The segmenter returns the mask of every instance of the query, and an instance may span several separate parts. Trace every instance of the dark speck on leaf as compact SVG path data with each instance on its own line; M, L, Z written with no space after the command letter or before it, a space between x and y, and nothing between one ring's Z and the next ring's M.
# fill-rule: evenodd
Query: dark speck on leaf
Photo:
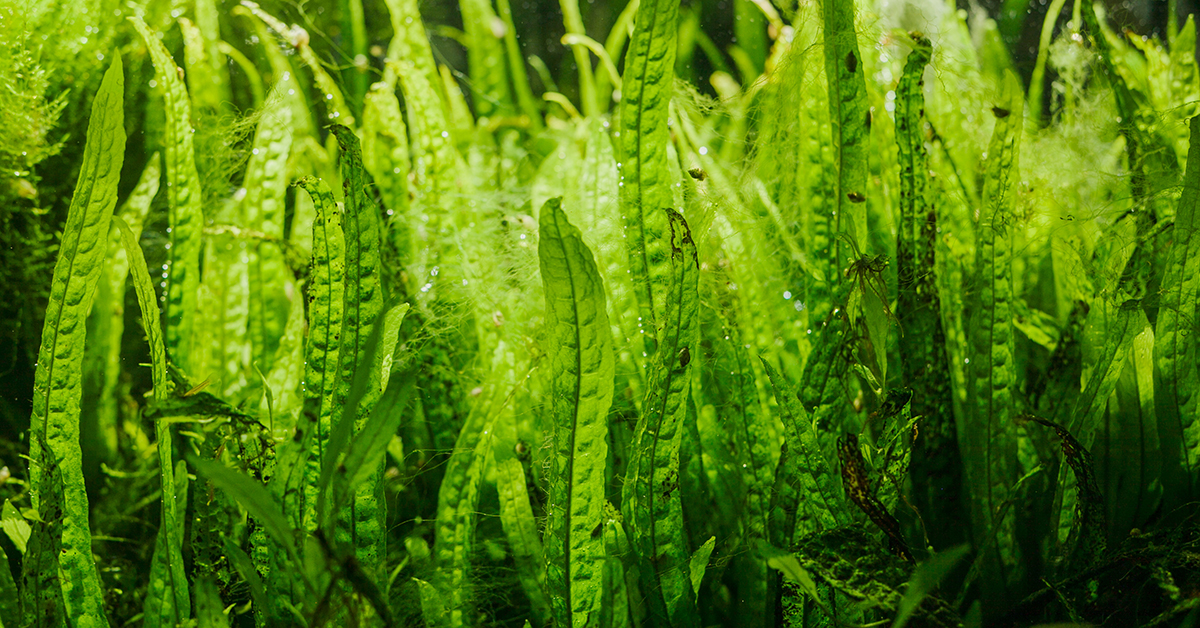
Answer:
M847 196L849 200L855 203L861 203L866 201L865 197L863 194L856 192L848 192Z
M856 72L858 63L857 57L853 51L847 53L845 60L845 63L847 71L852 74Z
M1007 117L1010 115L1010 111L1006 109L999 107L993 107L992 110L993 114L998 118L1002 119Z

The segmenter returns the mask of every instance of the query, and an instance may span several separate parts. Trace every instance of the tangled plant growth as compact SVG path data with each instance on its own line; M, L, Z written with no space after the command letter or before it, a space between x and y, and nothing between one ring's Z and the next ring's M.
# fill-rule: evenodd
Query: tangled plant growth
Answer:
M1170 23L1165 41L1114 34L1090 0L1078 0L1068 22L1053 3L1028 91L984 21L972 34L963 14L939 3L736 2L738 45L723 53L702 32L698 13L674 0L631 2L600 44L573 0L561 2L574 69L555 80L537 58L524 58L508 1L461 0L466 68L439 63L415 0L342 1L333 12L340 66L324 39L276 17L286 8L249 2L37 3L20 17L44 30L70 7L96 17L103 50L88 49L77 70L90 108L74 187L31 169L53 152L42 127L25 128L14 195L36 199L39 184L72 190L49 287L28 428L1 481L0 626L714 626L1026 626L1050 622L1113 626L1172 626L1197 620L1200 474L1197 331L1200 92L1194 22ZM5 43L5 72L26 77L0 104L43 126L69 104L50 98L36 55ZM698 50L719 69L700 86L683 81ZM0 2L0 28L11 29L20 7ZM539 100L527 69L542 74Z

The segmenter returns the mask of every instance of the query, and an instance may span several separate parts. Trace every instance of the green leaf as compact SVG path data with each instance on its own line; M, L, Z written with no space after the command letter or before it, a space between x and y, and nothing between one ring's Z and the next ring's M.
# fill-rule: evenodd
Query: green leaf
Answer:
M915 45L906 62L904 73L896 90L896 135L900 172L900 215L896 244L898 290L897 309L900 332L898 343L903 385L918 392L911 401L911 415L922 417L917 438L912 442L912 503L922 515L933 547L944 548L967 539L965 503L963 499L962 470L945 333L942 321L942 305L937 283L937 240L939 205L929 187L929 157L925 148L926 121L923 79L932 54L929 39L915 35Z
M702 328L705 357L701 364L701 375L693 384L692 393L699 407L698 422L704 458L703 463L716 507L714 515L729 522L731 531L749 547L768 539L771 491L775 475L775 453L774 418L760 407L753 364L739 329L711 317L720 316L709 307L702 310ZM766 626L770 607L768 590L776 580L765 563L750 556L742 556L733 565L739 585L739 608L745 609L745 628Z
M1095 565L1105 555L1108 534L1104 499L1099 488L1090 451L1064 427L1047 419L1029 415L1028 419L1053 429L1060 439L1063 454L1074 474L1078 492L1075 515L1067 543L1068 573L1078 573Z
M458 434L453 451L447 460L445 475L438 490L434 554L439 568L438 588L442 591L451 627L474 625L475 600L470 596L476 550L475 532L478 519L482 482L494 441L497 420L512 395L506 394L515 383L511 364L512 356L502 342L494 351L489 380L480 387L480 392Z
M794 554L783 551L764 542L758 548L770 567L777 570L787 579L797 584L814 599L819 599L817 587L811 575L800 563Z
M637 587L636 572L628 570L630 548L619 513L610 503L606 503L606 519L603 532L606 554L602 585L603 589L600 622L601 628L627 628L634 625L631 616L631 591L636 591Z
M448 196L457 189L464 165L448 133L444 133L449 125L445 106L436 86L440 83L440 78L430 58L428 71L424 70L419 57L392 57L403 61L395 61L389 66L398 76L405 103L413 165L414 206L429 207L431 221L435 221L431 228L444 219L442 212L450 207L441 207L449 200ZM420 36L424 40L423 29Z
M395 350L394 334L391 342L367 348L368 337L381 342L374 332L376 321L383 313L384 299L381 275L382 224L379 208L369 190L370 178L363 166L359 140L349 127L334 125L329 128L339 144L339 162L343 183L345 203L344 221L346 265L343 322L341 332L341 377L335 400L347 401L362 371L368 374L367 382L352 406L354 433L360 431L383 392L377 376L379 366L370 360L369 353L381 361ZM340 513L350 518L350 533L356 553L364 570L379 582L384 577L385 541L378 499L373 494L380 487L377 482L362 488L347 512ZM398 325L389 329L393 334L398 332Z
M1107 339L1092 367L1092 372L1085 389L1077 399L1067 428L1086 447L1091 447L1097 429L1102 427L1103 416L1109 399L1116 387L1134 339L1146 325L1145 315L1140 308L1141 301L1131 300L1119 305L1109 304L1093 306L1093 313L1106 312L1110 318L1103 332Z
M532 610L541 623L545 623L551 614L545 588L545 564L543 560L543 545L530 503L527 487L527 479L520 461L510 457L497 465L497 485L500 501L500 521L508 541L523 589L529 599Z
M84 414L81 437L84 448L91 445L94 451L85 452L85 457L96 459L105 464L113 464L117 454L120 424L119 405L120 398L119 387L122 370L122 339L125 328L125 299L129 269L129 260L119 234L110 229L108 253L89 323L92 340L88 343L87 352L96 354L95 359L101 372L95 386L90 386L86 376L84 395L95 400L94 404L85 404L82 409ZM161 158L157 152L150 156L134 190L115 214L125 218L136 236L140 236L144 220L159 189L161 174ZM94 426L92 431L87 430L89 425Z
M146 624L154 626L176 625L190 618L190 600L182 553L184 522L188 477L184 466L176 470L172 449L172 434L167 416L160 411L154 418L163 502L151 573L151 582L145 603ZM172 389L167 379L167 362L163 337L159 323L159 309L143 253L132 230L121 217L115 217L112 222L118 230L128 258L152 360L152 378L156 403L160 405L166 402Z
M288 308L285 287L290 275L278 244L283 240L288 170L287 166L292 144L292 112L282 95L288 88L281 82L275 87L260 114L243 185L246 193L242 202L244 226L258 231L275 242L256 241L249 253L249 325L253 364L263 372L270 371L286 321Z
M315 510L318 482L326 456L326 447L335 418L341 417L340 406L335 401L335 392L340 372L340 341L344 303L345 256L341 214L327 185L319 179L304 177L295 183L311 195L318 214L313 222L313 246L312 269L307 289L309 305L309 328L305 351L305 400L298 431L309 457L303 496L288 508L294 518L303 518L305 530L311 531L316 528ZM288 480L287 485L292 486L297 480Z
M298 294L289 299L287 319L271 370L264 376L264 394L260 406L260 422L270 427L274 440L293 438L304 400L301 388L305 373L304 357L305 300Z
M360 416L364 422L371 414L363 415L361 410L364 406L363 400L373 398L376 402L381 397L379 376L383 357L396 346L384 347L383 335L389 333L382 314L371 326L371 334L363 340L363 364L377 365L372 368L359 368L355 374L354 380L347 386L349 392L335 424L325 444L319 479L316 486L316 517L320 527L330 530L332 521L326 518L335 513L342 515L353 515L347 510L351 504L350 495L343 491L349 486L343 482L334 483L335 476L340 474L338 469L345 461L345 455L353 445L359 430L356 425ZM352 536L353 532L348 520L343 517L338 530ZM375 545L363 545L362 549L366 551ZM381 578L384 574L374 574ZM339 543L346 539L338 538Z
M670 290L670 252L663 210L673 206L672 175L667 153L670 136L668 125L668 108L672 93L679 0L643 0L639 5L626 58L620 107L620 135L616 145L620 178L620 208L639 313L640 331L644 333L647 353L653 353L657 345L658 318L665 315L666 292Z
M315 138L316 130L312 112L305 96L306 90L298 88L301 84L291 62L283 47L279 45L278 37L272 31L266 20L271 18L257 9L251 10L245 5L233 7L230 12L235 15L248 15L254 18L250 20L262 45L261 49L265 55L270 66L272 78L277 84L287 85L288 89L279 93L287 102L292 112L294 137L298 139L306 136Z
M2 513L0 517L0 526L21 555L26 554L26 549L31 533L31 526L9 500L5 500Z
M411 64L412 71L420 73L426 88L431 90L439 82L432 49L418 6L417 0L385 0L389 14L394 35L388 46L387 57L391 60ZM405 87L405 98L411 98L409 87ZM433 101L426 101L421 107L433 105ZM405 72L400 70L399 75L404 80ZM436 97L436 93L430 91L428 95Z
M205 341L196 346L191 359L191 367L197 378L211 379L213 392L222 397L235 400L242 398L251 384L251 377L257 378L251 364L252 345L249 326L250 300L250 275L248 266L243 260L243 246L247 245L245 240L232 233L219 233L207 236L204 246L204 273L199 286L198 302L201 307L194 321L194 329L205 331ZM234 213L230 207L222 214L232 219Z
M837 241L837 268L842 268L866 249L867 222L866 216L868 129L869 108L865 81L866 65L859 50L855 25L855 3L851 0L822 0L825 70L828 89L834 166L837 179L828 194L833 197L831 210L836 218L836 233L848 237L853 247L851 251L845 251L842 242Z
M359 370L374 368L364 359L367 352L366 340L371 334L376 319L383 311L384 297L380 280L380 256L382 227L379 209L367 190L371 180L363 167L359 141L351 128L333 124L329 129L337 138L340 147L339 160L343 183L345 203L344 221L345 253L345 286L340 358L342 371L338 399L344 403ZM377 384L366 389L357 409L356 427L359 427L382 392Z
M156 71L156 80L160 83L166 112L163 133L164 156L168 186L170 242L167 295L165 307L166 348L174 363L191 375L193 333L200 273L200 258L204 218L200 183L195 160L190 100L177 66L163 43L140 18L130 17L132 22L145 41Z
M571 46L573 57L575 61L579 84L579 96L582 106L584 116L588 118L595 118L604 109L603 104L597 101L596 87L590 55L587 47L578 43ZM586 32L577 0L558 0L562 12L564 26L567 36L586 37Z
M549 564L547 577L554 623L565 626L586 625L590 616L599 614L603 546L599 537L591 533L602 525L607 457L607 416L612 400L615 371L612 334L607 313L603 282L591 251L584 243L580 231L569 223L559 198L553 198L541 207L538 250L546 303L546 318L550 339L551 405L553 433L553 450L550 461L546 556Z
M391 263L407 264L412 256L412 227L407 223L411 219L408 178L412 169L407 130L395 92L395 79L390 82L385 80L373 84L366 96L363 115L362 144L364 166L375 182L385 208L385 214L392 217L387 226L387 239L397 259ZM391 277L399 276L399 272L393 269Z
M1172 231L1172 242L1160 290L1161 298L1155 330L1154 359L1154 394L1163 454L1163 472L1164 494L1174 500L1165 507L1194 499L1198 492L1197 473L1200 468L1200 422L1196 415L1200 377L1197 373L1197 292L1200 287L1200 238L1196 234L1200 221L1200 138L1200 118L1192 118L1190 125L1190 143L1185 177Z
M20 608L19 604L21 599L16 583L12 575L12 567L3 546L0 546L0 628L5 626L6 617L9 626L16 626L20 615Z
M198 628L229 628L229 619L225 612L217 587L210 578L199 579L194 587L196 600L196 618Z
M1006 77L1003 104L992 112L996 117L994 132L988 150L988 160L982 196L984 203L976 229L976 251L977 295L968 332L971 347L968 398L970 420L965 426L963 455L967 480L972 490L972 515L977 543L982 544L989 534L997 535L1000 563L990 563L992 568L984 572L1003 579L1004 565L1012 566L1015 559L1011 533L999 526L995 516L1017 479L1016 457L1015 400L1017 381L1012 320L1013 282L1013 242L1016 220L1013 207L1019 173L1017 165L1022 122L1023 97L1018 79L1011 73Z
M1119 69L1120 65L1097 17L1093 0L1081 0L1077 11L1083 22L1083 30L1090 38L1096 50L1100 72L1108 82L1114 97L1118 119L1118 129L1125 140L1125 145L1130 172L1130 187L1132 192L1139 237L1143 235L1155 222L1155 196L1153 167L1161 163L1153 159L1159 151L1174 153L1170 146L1164 146L1154 130L1153 119L1159 116L1151 107L1139 107L1138 98ZM1169 164L1170 180L1177 171L1178 166L1174 159L1168 159ZM1135 254L1135 262L1141 257Z
M185 51L191 53L186 55L187 75L197 109L206 114L229 113L231 100L229 72L225 57L220 48L221 38L217 0L197 0L194 5L196 22L193 27L184 29L185 39L192 39L186 35L189 30L194 30L196 42L188 41ZM180 20L181 27L188 23L185 17Z
M790 547L799 536L830 529L849 523L849 514L836 483L836 475L822 451L813 423L804 409L793 386L765 359L761 361L773 387L785 428L786 455L781 455L776 481L789 484L788 491L774 495L772 502L772 530L770 536L772 543ZM802 504L797 501L806 496Z
M36 527L33 536L49 534L58 538L41 539L36 546L39 550L60 553L53 575L61 589L66 615L63 620L81 628L108 626L103 593L92 552L88 499L84 484L79 436L83 362L87 317L99 278L117 194L125 147L123 67L119 56L115 54L92 104L81 168L63 230L51 283L34 380L30 429L30 490L33 507L41 512L41 503L60 504L61 512L43 515L44 521L61 519L61 525ZM25 570L41 568L41 557L26 557ZM42 606L26 593L26 613Z
M948 550L935 554L918 565L905 588L904 595L900 602L898 611L891 628L904 628L917 610L923 600L932 593L970 550L969 545L958 545Z
M268 607L264 584L261 577L249 555L230 539L225 536L224 543L224 552L237 573L248 586L254 606L261 611L265 611Z
M226 492L244 509L261 524L268 535L291 555L294 551L294 533L272 495L260 484L248 476L226 466L219 462L188 455L188 461L198 473L210 481L218 488Z
M687 571L688 551L684 533L681 497L679 487L680 449L688 403L694 349L699 356L699 261L691 232L682 216L673 210L666 209L670 230L670 264L672 273L659 338L659 344L637 428L623 490L623 508L632 533L650 614L653 620L681 627L698 626L695 598Z
M528 118L531 128L535 131L540 131L544 126L538 106L533 96L525 67L525 60L518 43L516 29L509 0L497 0L496 4L497 12L505 27L504 38L505 48L508 66L516 96L521 112Z
M715 546L716 537L712 536L691 555L689 563L690 578L694 594L698 596L703 579L713 550Z
M493 10L490 0L459 0L465 34L472 95L476 116L511 116L514 112L509 80L505 48L493 25L500 20Z
M392 353L396 346L400 327L410 306L406 303L391 308L383 318L384 329L381 342L383 350L377 354L377 376L371 379L385 391L385 397L378 403L350 446L338 473L347 479L349 489L359 486L376 473L383 460L383 456L404 415L403 410L413 382L408 376L401 385L389 384L389 375L387 371L390 367ZM393 399L387 399L387 393L391 393Z
M178 513L186 507L188 487L187 464L180 460L173 470L162 473L163 481L171 479L175 485L170 489L164 486L164 506L162 510L161 523L156 537L150 572L150 581L143 605L144 625L151 627L174 627L189 620L191 616L190 597L182 556L184 526Z
M430 582L415 578L413 580L417 585L423 619L426 625L432 628L440 628L448 624L447 612L443 600L442 594Z
M66 624L66 608L64 602L64 594L60 581L60 555L62 547L63 503L62 479L57 461L51 460L39 467L42 482L40 504L33 522L32 531L22 563L21 601L24 617L23 626L39 628L59 628Z

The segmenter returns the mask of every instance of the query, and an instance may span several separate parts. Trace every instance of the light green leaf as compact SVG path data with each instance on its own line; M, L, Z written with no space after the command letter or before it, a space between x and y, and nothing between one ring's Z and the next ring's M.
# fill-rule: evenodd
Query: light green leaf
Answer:
M229 618L224 609L217 587L210 578L202 578L195 584L196 610L197 628L229 628Z
M821 0L824 29L824 53L836 180L828 194L833 197L831 210L836 218L836 233L847 236L852 244L851 250L847 251L840 239L834 244L838 249L836 260L839 269L844 267L866 249L867 154L870 137L867 126L870 115L865 81L866 65L859 50L855 25L855 2L851 0Z
M173 362L185 372L191 374L194 321L200 277L200 259L203 223L202 194L195 159L190 100L177 66L162 42L139 17L130 17L132 22L145 41L156 70L156 80L160 83L166 112L163 142L168 192L170 243L167 295L165 307L166 348Z
M690 560L690 578L694 594L699 595L700 588L708 565L709 559L715 546L716 537L712 536L693 553Z
M787 455L781 456L777 480L790 483L790 499L786 500L777 495L771 509L797 513L772 523L771 541L791 546L800 536L837 527L849 523L849 514L838 486L837 476L822 450L812 421L804 409L793 386L764 358L762 363L775 392L785 428Z
M66 614L64 621L80 628L108 626L103 593L92 552L88 499L85 491L79 438L82 373L87 317L99 278L116 201L125 147L123 65L115 54L92 104L81 168L63 230L51 284L34 378L30 432L30 489L32 505L40 511L43 503L59 504L62 511L43 515L62 523L34 528L33 534L58 536L38 542L39 551L59 551L57 570L36 577L52 576L59 584ZM26 557L25 570L39 569L40 558ZM40 602L27 597L25 609L42 608Z
M31 526L9 500L5 500L2 513L0 517L0 526L21 555L25 554L28 541L31 534Z
M669 250L672 275L662 322L658 351L652 358L653 366L635 435L623 490L623 507L637 553L648 609L652 620L684 628L698 625L695 597L687 571L688 552L684 533L682 507L679 485L680 453L693 367L699 355L699 261L691 232L682 216L673 210L666 209L671 235Z
M145 604L146 623L151 626L174 626L190 618L190 599L182 552L188 476L184 467L175 468L172 449L172 433L167 417L157 413L154 420L163 502L151 573L151 581ZM159 324L159 310L143 253L132 230L122 218L116 217L112 220L119 232L129 261L146 335L150 345L155 399L161 405L172 391L167 379L167 362L163 337Z
M1176 500L1191 501L1200 489L1196 474L1200 471L1200 422L1196 415L1200 377L1197 372L1197 293L1200 288L1200 239L1196 233L1200 225L1200 136L1200 116L1191 120L1188 158L1182 193L1176 213L1171 247L1160 291L1162 295L1155 330L1154 359L1154 394L1163 454L1164 495Z
M977 540L987 539L987 535L997 535L999 558L1010 567L1015 559L1010 530L1003 529L995 515L1017 479L1016 454L1015 398L1017 379L1012 319L1013 283L1013 241L1015 229L1014 199L1018 170L1018 149L1021 138L1023 97L1019 80L1010 73L1005 80L1003 105L992 112L996 117L982 195L985 204L978 219L976 251L977 295L968 333L971 345L968 397L971 418L964 431L963 455L967 480L972 490L972 514ZM994 563L986 572L999 579L1000 563Z
M164 480L169 479L175 483L173 489L165 493L160 525L156 538L150 573L150 580L143 606L144 626L172 628L185 622L191 618L190 596L181 553L184 533L184 526L179 513L186 505L189 480L185 461L180 460L172 471L161 473Z
M551 615L545 589L545 564L543 560L543 545L530 503L527 487L527 479L520 461L510 457L497 465L497 487L500 499L500 519L518 570L518 576L535 615L544 623Z
M379 382L382 361L394 351L399 322L382 330L392 335L390 344L373 329L383 312L384 298L381 277L382 224L379 207L368 187L372 181L363 166L359 139L348 126L334 125L329 128L339 144L339 166L342 176L345 202L344 223L346 265L343 322L341 332L341 377L335 400L347 401L363 372L367 374L366 384L352 405L354 433L361 431L383 392ZM340 512L338 516L350 518L349 530L357 556L364 570L378 582L386 576L383 562L386 556L383 513L380 509L381 471L376 482L361 486L348 512ZM367 348L368 337L378 344ZM398 314L401 321L406 308Z
M500 20L493 10L491 0L459 0L465 34L472 93L476 116L511 116L514 112L511 91L509 87L508 67L505 47L494 25Z
M278 243L283 241L288 169L287 165L292 145L292 113L283 95L288 88L281 82L274 89L260 115L243 185L246 193L242 203L242 218L247 228L255 230L276 241L256 240L249 252L249 333L252 350L252 363L264 372L270 371L286 321L288 309L285 285L291 278Z
M313 224L313 248L312 271L307 288L309 304L309 328L305 351L304 404L298 429L307 455L307 472L294 471L299 477L290 479L285 483L290 489L305 476L303 494L290 504L285 489L285 504L294 521L303 518L305 530L311 531L316 528L315 508L318 498L319 477L326 458L326 446L331 434L334 420L341 417L340 406L334 400L340 369L340 341L344 303L345 256L341 214L328 187L322 180L306 176L295 183L310 195L318 212Z
M612 333L607 314L603 283L591 251L585 246L580 231L569 223L559 198L553 198L541 207L538 251L545 294L547 323L550 339L551 405L553 432L548 509L546 554L549 566L547 578L554 622L564 626L585 626L590 616L599 612L603 547L598 534L592 534L602 525L607 457L607 415L612 399L615 372Z
M665 293L669 290L670 256L663 210L673 206L672 173L667 154L670 137L668 111L673 85L679 0L644 0L639 4L625 64L620 112L620 134L617 144L620 184L620 207L639 312L640 331L644 332L647 354L655 351L658 317L665 315Z

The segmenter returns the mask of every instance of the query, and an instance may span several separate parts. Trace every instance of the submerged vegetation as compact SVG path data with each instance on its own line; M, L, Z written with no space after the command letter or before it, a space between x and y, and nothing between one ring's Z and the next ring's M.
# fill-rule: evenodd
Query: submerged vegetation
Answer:
M1200 618L1200 357L1197 348L1200 271L1200 90L1194 21L1170 19L1161 38L1115 32L1093 0L1052 1L1031 72L1019 75L1008 51L1011 1L998 23L936 0L732 1L735 44L722 51L706 33L699 2L636 0L599 9L561 0L563 60L556 73L526 47L536 32L515 19L509 0L460 0L461 24L415 1L294 3L221 0L0 0L0 231L8 392L0 409L0 627L267 626L848 627L1193 626Z

